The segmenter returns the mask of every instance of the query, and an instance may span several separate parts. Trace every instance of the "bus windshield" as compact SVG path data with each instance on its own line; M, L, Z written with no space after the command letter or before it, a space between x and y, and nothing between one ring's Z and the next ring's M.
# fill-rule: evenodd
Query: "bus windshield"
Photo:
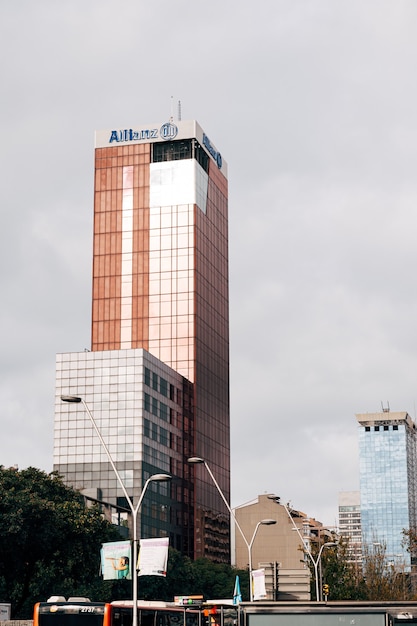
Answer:
M103 626L105 611L105 603L79 602L53 602L49 603L39 603L35 605L34 616L34 626Z

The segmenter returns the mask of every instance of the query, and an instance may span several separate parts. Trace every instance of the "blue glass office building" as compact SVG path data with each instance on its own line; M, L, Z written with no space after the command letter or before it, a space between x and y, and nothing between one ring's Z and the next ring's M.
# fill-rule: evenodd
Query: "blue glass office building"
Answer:
M403 563L408 570L411 565L411 556L402 545L404 529L416 529L416 459L416 427L409 415L405 412L384 411L380 413L357 414L356 417L359 423L359 454L362 539L365 549L378 542L385 546L387 561Z

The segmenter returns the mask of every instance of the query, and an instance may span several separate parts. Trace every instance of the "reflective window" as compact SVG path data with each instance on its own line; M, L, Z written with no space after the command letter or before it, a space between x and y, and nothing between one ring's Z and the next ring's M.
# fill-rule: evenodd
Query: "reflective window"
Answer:
M386 554L403 555L403 562L409 564L409 555L404 551L402 530L410 528L415 521L416 489L414 471L416 461L415 432L402 424L396 424L396 429L375 427L371 429L360 427L359 433L361 513L363 540L369 545L378 542L386 544Z

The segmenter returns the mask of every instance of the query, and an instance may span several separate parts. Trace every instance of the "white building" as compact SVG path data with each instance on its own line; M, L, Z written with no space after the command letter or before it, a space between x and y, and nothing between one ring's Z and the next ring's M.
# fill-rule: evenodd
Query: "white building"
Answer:
M360 491L339 492L339 503L338 507L339 515L339 533L341 537L348 540L348 556L350 561L358 563L362 562L362 543L361 522Z

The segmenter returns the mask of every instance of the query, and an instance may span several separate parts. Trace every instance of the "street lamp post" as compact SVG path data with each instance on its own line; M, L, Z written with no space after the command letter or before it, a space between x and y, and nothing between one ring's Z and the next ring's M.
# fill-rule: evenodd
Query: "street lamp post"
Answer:
M81 403L85 410L104 449L125 497L127 501L132 514L133 532L133 542L132 595L133 605L132 612L132 626L137 626L138 622L137 605L138 596L137 565L138 548L137 529L137 520L140 507L147 489L150 482L165 482L171 480L171 476L167 474L153 474L147 479L143 487L137 504L134 506L120 475L116 467L109 450L99 430L95 420L87 404L83 398L78 396L62 395L60 400L70 403Z
M297 532L302 542L305 551L308 556L313 564L315 576L316 601L319 602L320 600L320 582L318 572L318 566L321 561L321 557L323 549L327 547L335 546L338 545L334 542L327 542L321 545L318 555L317 559L314 558L310 551L307 547L306 543L292 517L289 510L286 505L283 505L292 522L294 528Z
M252 547L258 530L261 525L272 525L276 524L276 520L272 519L264 519L257 522L252 538L248 545L249 563L249 568L250 590L250 601L253 601L253 587L252 574L253 570L252 565Z
M243 539L248 551L249 564L250 590L250 601L253 601L252 576L252 546L257 532L260 525L271 525L276 524L276 520L270 519L265 519L258 522L255 528L251 541L249 543L241 527L238 522L236 517L227 500L212 472L207 462L202 457L188 457L188 463L193 464L203 464L207 471L231 516Z
M319 601L320 599L320 589L321 575L319 578L318 571L318 567L321 561L321 556L324 548L335 546L338 545L334 542L327 542L323 544L322 544L319 551L317 559L315 561L312 557L312 561L314 566L315 573L316 589L316 600Z
M190 464L203 464L222 499L242 537L247 547L249 547L248 542L244 534L242 529L239 524L234 513L231 508L226 498L214 476L207 462L203 458L197 457L191 457L186 461Z
M287 505L286 504L282 504L292 524L294 529L298 534L303 546L305 552L308 556L313 564L315 576L316 601L320 602L320 583L318 573L318 567L320 562L323 549L327 547L335 546L338 545L334 542L327 542L321 545L318 555L317 559L314 558L306 544L306 542L294 520ZM274 496L270 496L270 498L280 504L280 498Z

